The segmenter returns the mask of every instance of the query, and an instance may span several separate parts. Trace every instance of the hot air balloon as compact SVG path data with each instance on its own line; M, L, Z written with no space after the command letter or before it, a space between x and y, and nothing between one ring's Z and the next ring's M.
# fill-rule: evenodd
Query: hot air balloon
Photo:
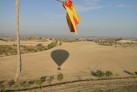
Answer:
M62 2L63 6L66 10L67 11L66 16L67 21L69 28L71 32L75 32L75 34L77 34L77 30L76 26L80 23L80 19L73 5L74 5L72 1L70 0L64 0L66 1L62 0L57 0L61 2Z

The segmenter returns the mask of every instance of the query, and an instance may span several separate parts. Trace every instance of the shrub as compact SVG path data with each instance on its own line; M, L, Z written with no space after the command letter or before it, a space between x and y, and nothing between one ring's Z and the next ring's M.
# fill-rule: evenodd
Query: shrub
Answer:
M52 43L48 44L47 48L50 49L56 46L57 45L57 41L53 41Z
M100 78L104 77L108 78L113 76L113 73L110 71L104 71L104 72L100 70L95 71L97 72L91 71L91 75L96 76L94 77Z
M96 75L96 77L101 78L105 76L105 73L103 71L97 70Z
M21 87L25 88L29 88L30 86L30 85L27 81L23 81L20 85L21 85Z
M15 84L13 88L15 88L15 89L19 87L19 84Z
M6 88L5 85L0 85L0 92L5 92Z
M105 74L108 79L109 77L113 76L113 73L110 71L106 71Z
M52 80L53 82L54 76L53 74L52 76L50 76L47 80L50 85L51 85Z
M16 83L14 82L16 81L12 80L8 82L9 87L10 87Z
M45 47L43 46L37 46L37 50L40 51L46 50L45 49Z
M63 43L64 42L60 42L59 45L61 46Z
M46 81L46 76L42 76L44 77L41 77L41 81L44 82Z
M31 85L34 84L35 81L33 80L31 80L27 82Z
M4 82L5 81L0 81L0 85L2 85Z
M91 75L95 76L96 77L97 77L96 72L92 71L91 70Z
M26 84L26 81L24 81L20 83L21 87L23 84Z
M30 84L28 83L20 85L24 88L29 88L30 86Z
M137 71L135 71L135 75L137 75Z
M63 79L64 78L62 73L60 73L59 75L58 73L57 80L61 82Z
M42 83L42 81L40 80L35 80L35 84L39 86L41 89Z
M23 49L25 53L31 52L35 51L34 50L33 46L23 46L24 49Z
M4 55L8 56L9 55L13 55L17 54L17 52L16 47L12 46L4 45L0 45L0 55Z

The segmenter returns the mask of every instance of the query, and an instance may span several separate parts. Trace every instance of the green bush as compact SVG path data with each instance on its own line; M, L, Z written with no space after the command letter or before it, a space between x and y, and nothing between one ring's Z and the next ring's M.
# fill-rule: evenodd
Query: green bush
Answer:
M114 76L112 75L114 74L110 71L106 71L105 74L107 78Z
M23 50L25 53L34 52L34 46L22 46L23 48Z
M103 71L97 70L96 75L98 78L101 78L105 76L105 73Z
M0 85L0 92L5 92L6 90L6 89L5 85Z
M43 46L37 46L37 50L40 51L44 51L45 49L45 47Z
M91 72L92 75L97 77L98 78L103 78L104 77L109 78L113 76L113 73L110 71L105 71L97 70L96 72L92 71Z
M47 48L50 49L56 46L58 42L57 40L53 41L52 43L48 44Z
M13 88L18 89L16 88L20 88L20 85L19 84L15 84Z
M20 85L24 88L29 88L30 86L30 84L28 83Z
M42 81L40 80L35 80L35 84L39 86L40 88L42 85Z
M62 73L60 73L59 75L58 73L57 80L61 82L62 81L64 77Z
M0 55L4 55L8 56L9 55L13 55L17 54L16 46L12 46L4 45L0 45Z

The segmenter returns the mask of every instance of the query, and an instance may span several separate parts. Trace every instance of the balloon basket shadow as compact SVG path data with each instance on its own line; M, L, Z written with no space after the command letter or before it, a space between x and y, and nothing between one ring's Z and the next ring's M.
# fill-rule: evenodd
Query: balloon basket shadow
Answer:
M61 67L58 67L57 70L61 70Z

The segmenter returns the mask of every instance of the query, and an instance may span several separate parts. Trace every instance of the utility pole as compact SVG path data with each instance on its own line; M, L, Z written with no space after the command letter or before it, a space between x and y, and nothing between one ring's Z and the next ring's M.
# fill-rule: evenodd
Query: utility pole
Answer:
M17 70L15 78L15 82L17 82L20 74L21 73L22 65L21 57L20 46L20 41L19 28L19 1L21 0L16 0L16 30L17 44L17 51L18 59L17 57L18 62L17 66Z

